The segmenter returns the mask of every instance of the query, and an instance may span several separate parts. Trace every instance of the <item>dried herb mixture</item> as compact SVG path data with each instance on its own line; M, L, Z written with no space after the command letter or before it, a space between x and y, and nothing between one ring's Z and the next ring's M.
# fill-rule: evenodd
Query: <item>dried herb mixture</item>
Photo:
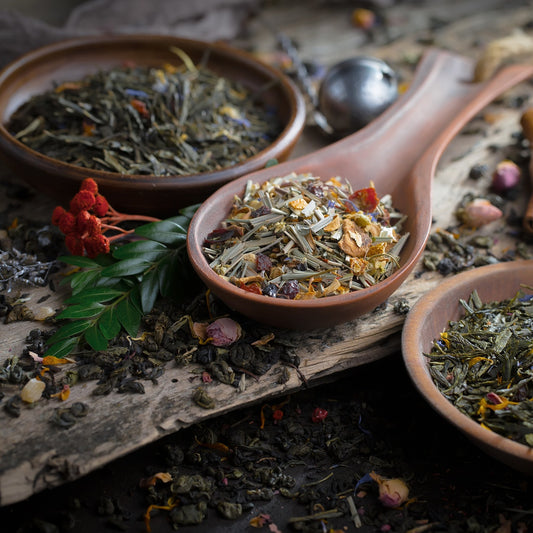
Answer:
M281 130L275 115L258 104L252 93L239 83L219 76L205 67L196 66L182 51L175 49L176 54L184 60L184 68L165 64L161 68L135 67L119 67L89 75L82 79L58 84L54 89L33 97L16 111L11 118L8 129L19 140L34 150L56 159L79 166L123 174L185 175L218 170L241 162L267 147Z
M533 307L532 296L525 296L520 292L514 298L496 302L483 303L475 290L467 301L459 300L467 313L458 321L450 322L447 330L441 333L441 338L435 341L431 352L427 354L431 376L441 393L462 412L478 422L485 428L526 445L533 446L533 356L531 347L533 339Z
M369 287L388 277L399 264L399 254L409 234L400 232L405 216L394 209L389 195L379 199L373 185L353 192L349 184L341 182L336 176L326 181L311 175L293 173L267 181L261 185L249 182L242 198L236 197L230 214L220 227L209 234L204 243L204 252L215 272L246 291L278 298L295 299L311 299L341 294Z

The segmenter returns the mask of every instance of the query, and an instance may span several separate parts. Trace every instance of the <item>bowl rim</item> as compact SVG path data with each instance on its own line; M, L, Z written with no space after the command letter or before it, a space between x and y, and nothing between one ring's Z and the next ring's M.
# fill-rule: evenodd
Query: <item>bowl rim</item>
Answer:
M195 189L199 186L215 186L222 180L229 181L263 167L278 154L286 150L297 140L305 125L306 117L306 108L303 96L294 82L280 70L262 61L246 51L221 41L205 41L169 35L151 34L124 34L120 35L99 36L95 35L75 37L54 42L29 51L15 59L0 70L0 92L4 83L22 69L37 62L41 62L60 52L104 48L136 43L140 45L177 45L209 49L258 72L269 78L278 80L283 94L289 107L290 115L285 126L274 140L264 149L236 164L217 170L184 175L159 176L151 174L124 174L103 170L86 168L52 158L32 149L14 137L6 128L7 121L0 122L0 139L4 149L13 158L19 160L24 157L26 163L38 170L51 171L81 181L87 177L96 177L104 185L121 185L126 184L130 187L144 187L156 181L158 187L171 189L178 185L183 189Z
M470 293L476 288L476 282L480 275L486 274L496 278L505 270L506 275L511 275L517 271L527 268L533 271L533 260L517 260L512 262L507 262L483 266L457 274L445 280L419 298L408 314L403 326L401 343L403 360L412 382L424 399L435 411L471 439L475 441L485 450L491 449L497 454L510 456L521 461L526 461L533 466L533 448L503 436L485 428L455 407L439 390L429 374L427 362L420 344L420 334L425 324L424 320L450 290L463 291ZM444 326L443 331L447 325L449 318L443 318ZM513 295L499 297L503 300Z

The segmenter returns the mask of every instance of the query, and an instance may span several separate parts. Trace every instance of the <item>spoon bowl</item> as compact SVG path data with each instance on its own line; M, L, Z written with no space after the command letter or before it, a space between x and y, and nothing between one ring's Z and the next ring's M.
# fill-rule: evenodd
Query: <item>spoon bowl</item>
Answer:
M488 454L504 463L525 473L533 474L533 449L488 430L461 412L449 401L444 397L432 380L424 354L431 350L432 344L447 327L449 321L458 319L464 311L458 299L467 300L475 288L483 302L499 301L514 297L522 284L533 285L533 260L521 260L513 262L503 263L482 267L456 275L446 280L435 289L425 294L415 305L407 316L402 333L402 347L403 357L410 377L421 394L437 412L460 430L472 441Z
M190 224L187 247L192 265L205 284L231 308L258 321L275 326L294 329L310 329L333 326L371 311L386 300L405 280L414 267L423 249L431 228L431 183L439 157L453 137L472 116L504 91L533 74L533 65L514 65L502 70L491 80L483 83L472 83L474 65L471 60L448 52L430 49L420 62L409 90L369 125L355 133L322 149L296 159L258 171L234 181L218 190L201 205ZM211 269L201 249L207 235L219 226L229 212L235 195L242 195L248 180L259 183L291 172L309 173L326 179L336 175L350 182L354 190L366 187L372 181L379 197L390 193L395 208L409 217L402 231L411 234L400 256L400 267L390 276L376 285L356 292L310 300L285 300L249 293L224 280Z

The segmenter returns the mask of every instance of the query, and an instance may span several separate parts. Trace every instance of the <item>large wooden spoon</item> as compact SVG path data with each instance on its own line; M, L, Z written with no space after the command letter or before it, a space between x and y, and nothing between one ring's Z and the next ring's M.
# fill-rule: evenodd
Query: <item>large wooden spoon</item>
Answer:
M474 61L445 51L433 49L426 53L420 62L409 90L380 116L362 130L324 148L299 158L245 176L222 187L204 202L191 222L188 238L189 257L199 276L211 290L232 308L259 321L276 326L297 329L307 329L330 326L347 321L372 310L387 299L409 275L423 250L431 227L431 191L432 181L439 158L451 139L475 114L499 95L517 83L533 75L533 65L512 65L498 72L490 81L473 84ZM349 180L355 189L366 187L372 180L379 196L390 193L395 207L409 217L404 229L411 234L401 256L401 267L391 276L373 287L343 295L310 300L284 300L248 293L225 281L212 271L202 253L204 239L229 213L234 195L241 195L248 180L259 182L292 172L307 172L325 178L337 175Z

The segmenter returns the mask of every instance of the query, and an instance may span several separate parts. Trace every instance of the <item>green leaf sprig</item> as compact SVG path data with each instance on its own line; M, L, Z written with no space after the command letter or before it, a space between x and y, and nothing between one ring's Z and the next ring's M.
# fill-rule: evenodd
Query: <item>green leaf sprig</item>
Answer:
M133 233L143 239L116 246L110 253L101 255L93 259L82 256L66 256L58 259L81 269L68 277L73 295L66 301L67 307L55 317L59 320L67 320L48 340L48 349L45 355L64 357L73 351L83 339L96 351L106 350L109 341L117 337L123 328L131 337L137 336L142 316L151 311L159 296L177 299L182 298L194 275L186 253L186 240L188 225L198 205L179 210L180 215L157 222L153 222L137 227Z

